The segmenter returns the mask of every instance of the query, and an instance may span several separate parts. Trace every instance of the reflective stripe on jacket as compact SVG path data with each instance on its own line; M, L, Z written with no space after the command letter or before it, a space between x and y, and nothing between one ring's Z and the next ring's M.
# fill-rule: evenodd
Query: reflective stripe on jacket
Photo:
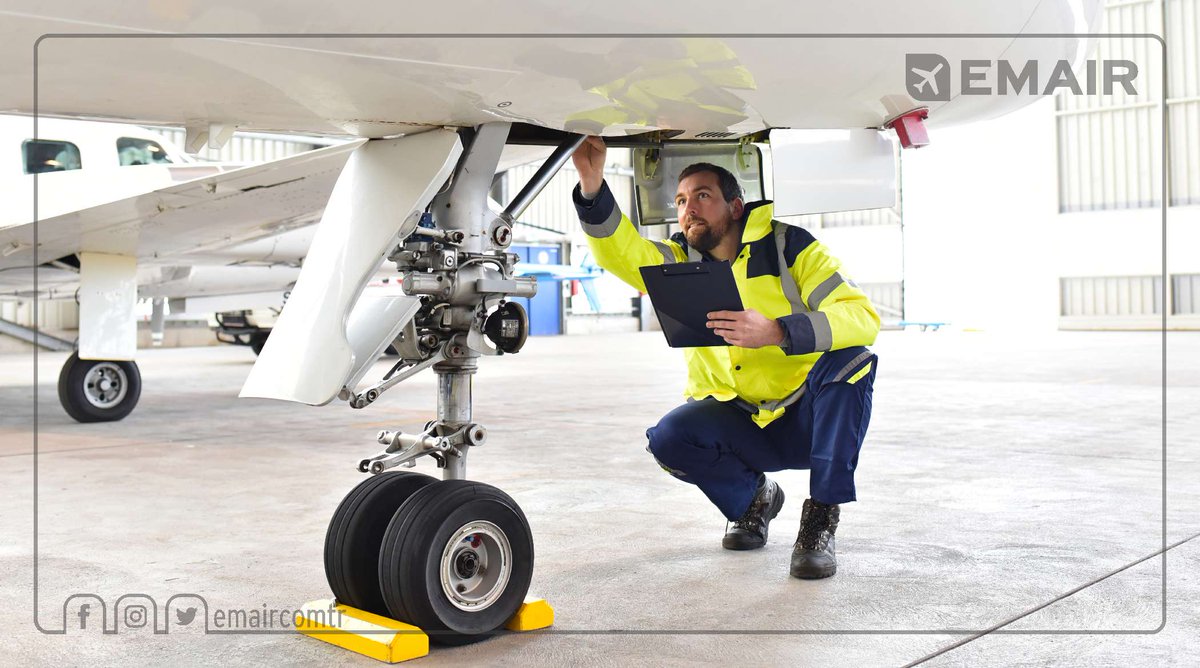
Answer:
M798 400L808 373L824 351L873 344L880 327L880 318L863 291L840 272L840 262L806 230L774 221L770 201L747 203L743 217L742 246L731 267L744 306L782 323L786 334L782 346L767 346L756 349L727 346L684 348L689 373L685 395L697 400L710 396L722 401L735 400L754 411L753 420L762 428L783 414L786 407ZM645 240L618 206L606 182L592 201L584 200L577 185L573 197L596 263L641 292L646 292L639 267L677 262L695 261L714 261L712 257L689 248L682 231L663 241ZM781 259L788 269L788 275L780 275Z

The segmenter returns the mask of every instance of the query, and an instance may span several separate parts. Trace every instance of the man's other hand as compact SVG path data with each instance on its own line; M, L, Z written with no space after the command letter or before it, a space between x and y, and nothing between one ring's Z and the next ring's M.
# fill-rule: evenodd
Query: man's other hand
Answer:
M720 311L708 313L707 327L713 330L729 344L745 348L759 348L770 345L781 345L784 338L783 328L777 321L766 317L754 310L748 309L743 311Z
M572 158L574 165L580 176L581 190L583 194L591 194L599 191L604 177L604 169L606 154L606 145L601 137L590 136L574 151Z

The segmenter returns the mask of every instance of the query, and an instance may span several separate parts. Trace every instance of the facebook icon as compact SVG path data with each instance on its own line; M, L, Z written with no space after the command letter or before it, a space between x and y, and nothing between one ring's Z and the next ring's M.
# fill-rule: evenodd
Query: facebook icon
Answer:
M86 629L86 621L90 613L90 604L85 603L81 605L78 614L80 622L80 629Z

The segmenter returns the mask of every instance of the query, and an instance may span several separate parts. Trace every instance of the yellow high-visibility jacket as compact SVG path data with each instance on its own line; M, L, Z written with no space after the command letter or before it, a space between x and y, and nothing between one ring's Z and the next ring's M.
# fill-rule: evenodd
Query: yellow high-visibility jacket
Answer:
M782 345L752 349L730 346L684 348L689 373L685 395L698 400L711 396L721 401L735 400L754 409L753 422L764 428L800 397L805 378L823 352L873 344L880 327L880 318L864 292L840 272L840 262L805 229L774 221L771 202L747 203L743 217L742 246L731 268L744 306L782 323L786 335ZM641 292L646 292L639 267L689 261L715 261L709 256L690 249L681 231L663 242L644 239L619 207L605 182L593 200L585 200L578 185L572 195L596 263ZM789 274L779 271L782 262Z

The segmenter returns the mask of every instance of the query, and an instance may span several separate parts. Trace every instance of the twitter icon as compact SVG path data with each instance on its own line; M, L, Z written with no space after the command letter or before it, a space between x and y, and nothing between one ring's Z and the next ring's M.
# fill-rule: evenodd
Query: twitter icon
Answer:
M195 606L185 609L177 609L175 610L177 621L180 625L189 625L195 618L197 609Z

